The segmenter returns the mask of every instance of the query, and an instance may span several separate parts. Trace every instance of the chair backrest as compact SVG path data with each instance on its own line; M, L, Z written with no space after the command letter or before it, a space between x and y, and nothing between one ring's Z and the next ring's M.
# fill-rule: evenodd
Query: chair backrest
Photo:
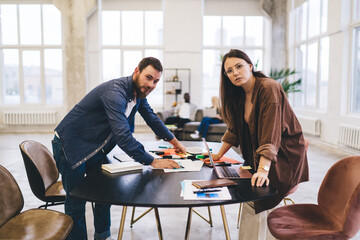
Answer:
M360 227L360 156L352 156L341 159L330 168L321 184L318 195L318 204L339 220L343 226L343 234L352 237L359 231Z
M0 165L0 193L1 191L0 198L0 227L6 223L10 219L21 212L22 208L23 208L24 202L23 196L19 187L16 181L9 171Z
M44 201L45 191L53 184L57 181L59 177L59 173L57 169L55 161L50 151L43 145L35 141L30 140L26 140L19 145L24 162L30 186L35 196Z

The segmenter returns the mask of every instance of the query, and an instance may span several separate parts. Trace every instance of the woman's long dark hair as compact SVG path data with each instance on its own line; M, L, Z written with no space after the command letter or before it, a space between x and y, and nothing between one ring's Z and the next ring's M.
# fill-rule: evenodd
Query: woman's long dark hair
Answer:
M243 98L244 92L243 87L238 87L232 84L232 83L226 74L224 65L225 61L229 58L240 58L244 60L249 64L253 66L252 70L252 74L256 77L263 77L267 78L267 76L260 71L255 71L254 66L247 54L240 50L236 49L232 49L227 53L225 54L222 61L221 70L220 90L221 108L222 116L224 121L229 128L234 128L236 123L235 115L237 107L241 98Z

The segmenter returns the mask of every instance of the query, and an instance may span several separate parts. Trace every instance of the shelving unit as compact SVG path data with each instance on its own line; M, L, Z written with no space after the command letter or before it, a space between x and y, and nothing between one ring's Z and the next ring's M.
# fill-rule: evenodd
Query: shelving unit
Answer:
M168 109L172 107L174 103L179 101L179 102L183 101L182 97L184 93L189 92L190 94L190 86L191 69L185 68L165 68L164 71L163 92L164 98L163 105L163 109Z

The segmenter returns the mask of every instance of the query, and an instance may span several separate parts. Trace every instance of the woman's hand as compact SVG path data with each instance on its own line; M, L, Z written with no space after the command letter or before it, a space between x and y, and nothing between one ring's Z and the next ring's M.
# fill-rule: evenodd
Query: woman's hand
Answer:
M221 154L217 153L215 154L211 153L211 155L213 159L213 161L215 161L219 160L222 156Z
M267 187L268 186L270 181L268 177L268 172L260 168L257 172L253 174L251 181L252 186L254 186L256 185L258 187L264 186L263 185L265 182Z

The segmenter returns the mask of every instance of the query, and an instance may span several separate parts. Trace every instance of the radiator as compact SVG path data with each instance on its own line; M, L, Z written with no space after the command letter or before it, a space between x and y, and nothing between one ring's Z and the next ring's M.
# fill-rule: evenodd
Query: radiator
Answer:
M3 121L4 125L52 125L56 124L56 112L54 111L40 112L15 112L7 111L9 112L4 112L3 117Z
M316 136L320 136L321 130L321 122L319 119L311 117L303 116L297 116L300 123L302 127L303 132L306 133Z
M340 124L339 144L345 146L359 150L360 150L360 127L342 124Z
M140 125L146 125L146 122L145 121L139 113L136 113L135 116L135 125L139 126Z

